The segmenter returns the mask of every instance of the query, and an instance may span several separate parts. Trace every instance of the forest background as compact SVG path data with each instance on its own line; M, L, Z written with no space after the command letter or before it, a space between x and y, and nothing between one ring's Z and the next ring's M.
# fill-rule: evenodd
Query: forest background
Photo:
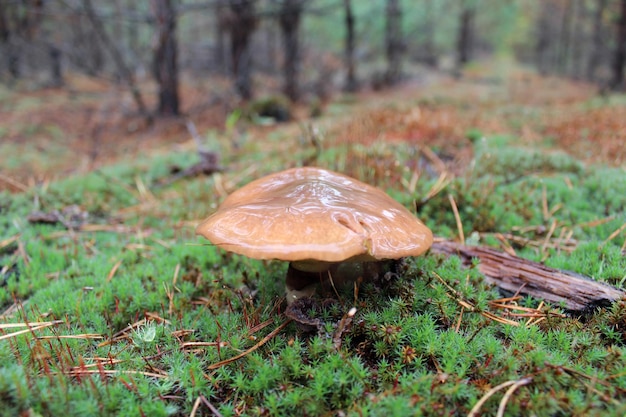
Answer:
M626 51L626 0L376 0L186 0L0 0L0 414L27 416L139 415L164 416L309 415L624 415L626 411L626 176L625 69ZM284 299L285 262L255 260L222 251L194 235L194 227L238 187L273 171L310 164L344 173L381 188L423 220L438 238L426 256L408 259L384 279L313 298L309 307L288 316ZM618 296L573 306L571 290L561 302L547 302L524 284L512 294L500 290L482 269L487 263L440 252L445 244L513 257L519 265L543 265L584 275L588 283Z

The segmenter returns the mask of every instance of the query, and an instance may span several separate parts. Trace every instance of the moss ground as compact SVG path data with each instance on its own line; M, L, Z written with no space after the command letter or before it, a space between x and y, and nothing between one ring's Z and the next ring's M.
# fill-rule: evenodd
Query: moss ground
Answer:
M426 94L365 109L338 103L329 116L304 126L241 129L234 144L232 132L212 131L210 145L220 149L227 171L213 176L185 179L163 185L171 167L192 165L196 156L187 146L167 154L160 152L106 166L87 174L40 185L19 194L0 194L0 415L46 416L125 415L167 416L210 415L353 415L495 415L500 407L507 416L624 416L626 410L626 300L587 314L569 314L528 297L514 301L534 316L515 316L493 303L503 296L483 282L477 268L463 268L459 259L430 254L406 261L395 278L342 291L309 313L324 322L320 332L307 332L285 318L283 300L285 264L252 260L220 251L193 235L194 225L213 210L229 190L265 173L310 161L319 166L342 171L383 188L423 219L440 236L455 238L459 233L449 197L457 203L465 237L471 242L510 248L524 257L583 274L626 290L626 172L621 161L603 161L601 152L585 156L590 147L561 147L540 115L564 110L548 103L510 102L498 117L499 125L475 117L474 96L439 97L433 88ZM75 204L85 219L81 230L69 230L61 224L32 224L26 219L30 213L60 211ZM619 103L583 97L576 102L577 110L591 105L594 112L614 113ZM359 126L373 135L362 142L347 134ZM357 310L350 324L340 323L352 306ZM460 123L443 123L453 115Z

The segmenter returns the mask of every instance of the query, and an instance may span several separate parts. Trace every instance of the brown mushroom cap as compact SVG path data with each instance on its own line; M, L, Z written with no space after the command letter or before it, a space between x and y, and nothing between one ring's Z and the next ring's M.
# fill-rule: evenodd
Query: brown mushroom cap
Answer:
M430 247L433 240L431 231L404 207L381 190L344 175L318 168L306 167L286 170L255 180L228 196L215 213L205 220L196 228L196 232L223 249L258 259L275 259L305 263L356 261L370 261L420 255Z

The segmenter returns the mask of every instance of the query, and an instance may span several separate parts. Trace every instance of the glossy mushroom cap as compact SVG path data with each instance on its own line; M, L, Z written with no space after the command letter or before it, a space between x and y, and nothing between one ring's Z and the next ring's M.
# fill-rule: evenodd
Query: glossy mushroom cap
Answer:
M431 231L404 207L381 190L344 175L318 168L306 167L291 169L266 176L250 183L228 196L216 212L198 226L195 231L223 249L257 259L276 259L314 265L319 262L370 261L420 255L430 247L433 240Z

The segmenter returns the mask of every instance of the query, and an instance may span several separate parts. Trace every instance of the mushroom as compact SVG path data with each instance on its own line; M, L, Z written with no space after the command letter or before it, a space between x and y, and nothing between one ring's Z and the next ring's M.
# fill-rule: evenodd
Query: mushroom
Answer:
M431 246L433 239L431 231L403 206L381 190L345 175L314 167L290 169L269 175L251 182L228 196L215 213L198 225L195 231L222 249L257 259L276 259L290 262L287 274L287 302L291 303L300 297L312 295L314 291L312 285L332 277L331 285L344 276L350 279L371 270L370 262L420 255ZM356 263L349 267L339 266L342 262Z

